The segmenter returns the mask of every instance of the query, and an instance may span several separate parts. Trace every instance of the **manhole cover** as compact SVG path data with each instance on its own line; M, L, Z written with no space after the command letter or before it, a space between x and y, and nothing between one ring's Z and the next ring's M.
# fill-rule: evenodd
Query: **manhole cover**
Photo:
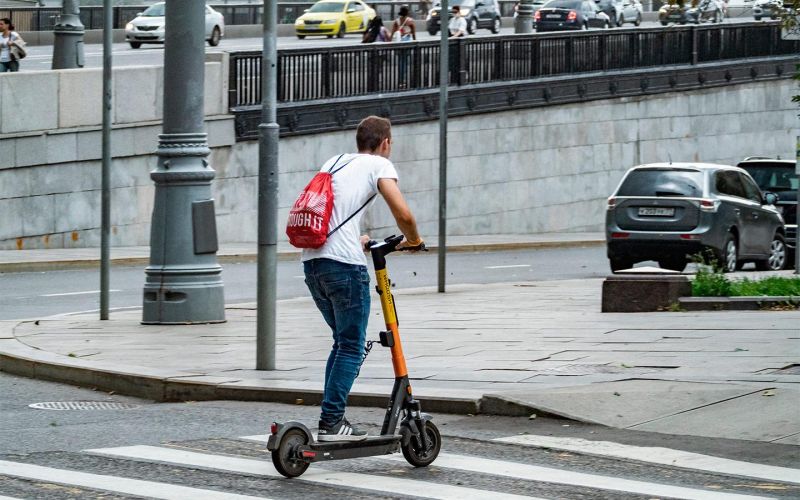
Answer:
M670 367L631 367L607 365L579 364L571 364L547 369L537 370L531 370L543 375L579 376L583 375L602 374L641 374L663 371Z
M46 410L126 410L138 408L138 405L114 402L86 401L68 401L66 402L46 402L36 403L28 405L30 408Z

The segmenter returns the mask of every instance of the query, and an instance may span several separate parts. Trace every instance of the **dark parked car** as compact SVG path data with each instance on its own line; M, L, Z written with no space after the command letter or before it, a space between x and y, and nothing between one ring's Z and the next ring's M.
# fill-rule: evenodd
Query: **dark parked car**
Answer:
M787 262L783 220L774 205L777 197L772 193L763 194L747 172L737 167L709 164L671 163L636 166L629 170L614 193L608 200L606 223L607 253L612 271L630 268L637 262L654 259L663 268L682 271L691 257L697 254L710 255L727 273L739 269L747 262L754 262L759 270L781 270Z
M594 0L551 0L535 13L534 18L536 32L571 30L585 30L590 27L605 28L610 28L610 21L608 16L600 10Z
M501 25L501 15L499 6L495 0L451 0L447 3L450 9L454 6L459 5L461 14L467 22L467 33L474 34L477 28L483 28L488 29L493 33L499 33ZM437 2L427 15L427 30L430 35L436 35L439 31L441 23L441 5ZM449 14L446 23L449 21Z
M797 246L797 215L798 193L800 186L800 179L796 172L796 160L784 160L761 157L750 157L739 163L738 167L745 169L764 192L774 192L778 197L776 207L784 218L786 234L786 243L789 248L789 264L794 263L793 254Z

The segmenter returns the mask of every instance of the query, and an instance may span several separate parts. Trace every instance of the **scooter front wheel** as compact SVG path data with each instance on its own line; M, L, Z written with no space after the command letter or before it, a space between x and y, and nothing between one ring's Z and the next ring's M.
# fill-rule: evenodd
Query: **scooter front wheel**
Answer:
M272 453L272 461L277 471L284 476L288 478L298 477L303 474L310 464L302 460L297 455L297 448L308 443L308 437L301 429L293 429L286 432L282 437L279 446Z
M407 461L412 465L416 467L425 467L431 464L437 457L441 448L441 436L439 430L430 420L425 423L425 432L428 446L424 450L421 446L420 440L412 436L406 445L402 446L402 452Z

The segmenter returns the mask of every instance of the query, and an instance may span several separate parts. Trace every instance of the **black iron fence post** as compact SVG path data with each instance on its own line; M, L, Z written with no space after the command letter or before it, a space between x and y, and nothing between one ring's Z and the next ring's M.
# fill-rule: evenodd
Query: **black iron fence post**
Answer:
M414 46L412 56L412 70L410 87L416 89L422 88L422 51L420 46L418 43L414 43Z
M696 26L692 26L690 29L691 37L691 65L698 65L698 30Z
M239 98L238 83L239 77L238 66L239 57L235 54L231 54L229 61L229 70L228 93L228 107L235 107L240 105Z
M504 69L504 61L506 60L505 47L505 43L502 38L494 41L494 70L493 72L494 80L505 80Z

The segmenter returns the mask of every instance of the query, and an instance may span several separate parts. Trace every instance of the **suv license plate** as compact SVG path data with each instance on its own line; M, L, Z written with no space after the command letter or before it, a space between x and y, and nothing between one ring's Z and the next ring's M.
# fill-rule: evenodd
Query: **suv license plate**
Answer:
M651 207L640 207L638 210L638 215L643 216L655 216L670 217L674 216L675 212L675 208Z
M549 14L545 17L548 19L560 19L561 17L561 15L557 14Z

